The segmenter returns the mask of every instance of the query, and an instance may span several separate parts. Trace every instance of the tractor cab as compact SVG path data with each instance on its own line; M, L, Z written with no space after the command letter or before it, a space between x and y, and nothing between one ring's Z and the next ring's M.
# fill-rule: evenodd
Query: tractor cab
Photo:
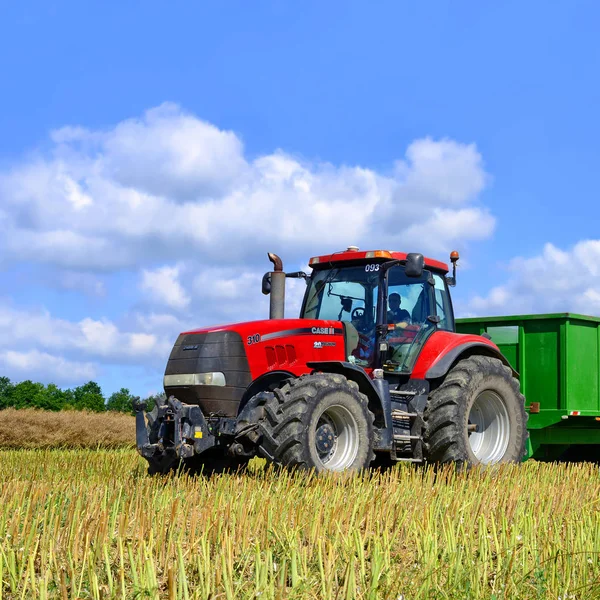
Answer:
M382 368L385 372L410 373L426 339L436 330L454 331L454 318L448 285L455 281L447 276L447 265L413 254L409 255L384 251L360 252L352 248L341 254L316 257L309 262L314 271L308 281L300 317L307 319L327 319L341 321L344 325L347 338L348 361L367 369Z

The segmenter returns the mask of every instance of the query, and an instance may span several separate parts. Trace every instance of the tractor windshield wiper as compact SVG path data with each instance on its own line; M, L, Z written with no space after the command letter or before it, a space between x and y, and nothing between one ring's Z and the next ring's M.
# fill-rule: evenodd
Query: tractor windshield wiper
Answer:
M339 273L341 269L339 268L334 268L336 269L331 269L329 273L322 283L321 288L322 289L331 282L334 277Z
M311 296L309 297L306 305L306 309L304 310L304 314L309 313L317 307L312 305L319 302L319 294L324 290L326 285L330 283L334 276L336 276L340 270L340 268L336 268L331 270L327 276L323 281L319 281L314 284L314 288L311 292Z

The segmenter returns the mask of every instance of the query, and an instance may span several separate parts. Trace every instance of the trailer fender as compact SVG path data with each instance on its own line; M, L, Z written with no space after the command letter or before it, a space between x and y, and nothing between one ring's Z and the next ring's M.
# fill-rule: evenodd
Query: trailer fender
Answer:
M454 347L435 362L426 372L425 377L428 380L440 378L445 376L455 363L462 359L478 354L497 358L503 362L503 364L510 368L515 378L519 379L519 373L514 370L508 361L496 347L484 342L466 342Z

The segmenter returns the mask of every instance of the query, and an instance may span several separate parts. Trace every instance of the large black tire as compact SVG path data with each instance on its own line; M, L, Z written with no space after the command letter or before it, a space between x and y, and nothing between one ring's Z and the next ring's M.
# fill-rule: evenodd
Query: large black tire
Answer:
M374 416L369 409L367 396L359 392L357 384L338 374L316 373L289 380L284 386L274 392L267 400L261 425L262 438L259 450L267 459L283 466L320 472L329 471L361 470L368 467L374 458L373 445L374 432L373 427Z
M520 392L518 380L514 377L511 370L498 359L485 356L473 356L459 361L448 373L441 385L430 394L424 416L425 425L424 434L426 457L429 462L441 463L454 462L468 466L509 462L520 462L525 455L527 436L526 426L527 416L524 407L524 397ZM473 430L477 425L477 431L469 431L469 424Z

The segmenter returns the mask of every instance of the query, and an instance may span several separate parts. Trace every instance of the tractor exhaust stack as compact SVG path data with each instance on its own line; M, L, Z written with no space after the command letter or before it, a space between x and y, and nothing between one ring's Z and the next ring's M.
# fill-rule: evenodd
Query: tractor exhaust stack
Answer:
M274 264L274 269L270 274L270 308L269 319L284 319L285 294L285 283L286 275L283 269L282 261L280 257L273 253L268 253L268 258Z

